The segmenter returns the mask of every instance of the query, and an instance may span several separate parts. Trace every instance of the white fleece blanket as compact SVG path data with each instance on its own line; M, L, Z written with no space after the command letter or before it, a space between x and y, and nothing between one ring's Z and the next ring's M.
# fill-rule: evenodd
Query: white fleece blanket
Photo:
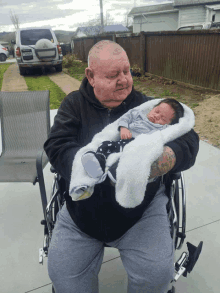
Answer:
M116 201L122 206L126 208L133 208L141 204L144 198L146 187L148 183L150 174L151 166L154 161L158 159L163 152L164 145L169 142L174 140L190 131L195 126L195 117L193 111L187 106L181 103L184 109L184 117L180 118L178 123L160 131L157 131L151 134L141 134L123 148L123 152L119 153L114 153L108 156L106 164L107 168L103 178L107 177L107 169L119 159L120 159L116 173ZM74 201L85 199L91 196L94 190L94 186L97 182L96 179L90 178L85 171L80 159L84 153L88 151L96 151L100 144L104 141L110 140L115 141L120 140L120 134L118 130L118 119L116 121L108 125L100 132L95 135L90 143L78 151L73 161L69 193ZM147 115L157 103L164 99L155 99L144 103L135 108L142 110ZM80 188L84 186L89 188L85 194Z

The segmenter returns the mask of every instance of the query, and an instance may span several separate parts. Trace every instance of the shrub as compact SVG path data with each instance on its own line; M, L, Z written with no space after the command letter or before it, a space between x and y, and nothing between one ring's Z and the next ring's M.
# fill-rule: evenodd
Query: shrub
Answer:
M75 61L77 60L77 56L75 54L71 54L69 53L63 57L63 67L65 68L69 68L73 66Z

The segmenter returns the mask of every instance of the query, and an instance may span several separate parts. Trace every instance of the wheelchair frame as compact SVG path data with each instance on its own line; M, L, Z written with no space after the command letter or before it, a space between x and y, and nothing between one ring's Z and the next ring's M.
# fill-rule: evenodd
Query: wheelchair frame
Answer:
M43 226L44 224L44 235L43 248L39 248L39 263L43 265L43 258L48 256L48 251L52 235L53 229L55 225L57 213L60 211L65 201L63 189L63 184L65 187L65 181L51 165L50 171L55 174L52 185L52 190L49 202L47 203L45 188L42 187L43 174L39 167L40 163L37 162L38 177L39 179L42 203L44 215L44 220L40 221ZM175 250L181 250L185 238L186 218L186 203L185 184L183 172L178 173L174 173L170 175L171 184L170 188L168 185L169 195L168 194L169 200L167 204L167 210L170 223L170 233L174 243ZM197 247L188 242L186 242L190 253L183 252L181 256L175 264L174 262L175 274L176 274L174 278L170 283L168 293L174 293L175 289L173 285L179 278L182 275L187 278L187 273L191 272L194 266L197 261L202 248L203 242L200 242L199 246ZM180 204L180 190L181 188L182 199L182 210ZM180 212L182 215L182 226L180 226ZM162 176L162 183L165 183L164 176ZM181 183L181 187L179 185L179 179ZM54 292L54 288L52 286L52 292ZM105 247L109 247L108 245L104 245Z

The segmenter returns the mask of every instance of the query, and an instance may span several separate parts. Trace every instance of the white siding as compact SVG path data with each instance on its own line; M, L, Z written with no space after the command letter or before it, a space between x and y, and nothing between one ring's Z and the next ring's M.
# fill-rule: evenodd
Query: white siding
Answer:
M168 31L177 30L178 24L178 12L171 12L169 13L164 13L148 15L134 17L133 31L134 33L138 33L141 31L146 31L144 32L151 31Z
M220 22L220 11L215 11L215 22Z
M195 23L204 23L206 20L206 10L204 6L190 6L188 7L181 7L179 10L179 27Z
M85 35L84 33L79 31L77 34L78 39L79 38L82 37L86 37L86 33Z

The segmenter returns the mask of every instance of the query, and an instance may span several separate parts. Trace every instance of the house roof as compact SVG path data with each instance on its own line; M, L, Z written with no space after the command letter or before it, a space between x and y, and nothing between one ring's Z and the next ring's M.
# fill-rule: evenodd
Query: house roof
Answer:
M207 7L214 10L220 10L220 5L206 5L206 7Z
M120 24L118 25L112 25L106 26L104 27L104 31L107 32L115 31L120 32L129 31L129 29Z
M220 3L220 1L206 0L174 0L173 6L175 7L176 6L180 6L193 5L204 4L202 5L207 4L215 4Z
M100 33L102 27L99 24L98 26L80 27L77 28L75 35L80 31L86 34L87 35L95 35ZM104 32L120 32L129 31L129 29L128 29L122 25L111 25L107 26L104 26Z
M152 5L148 6L136 7L133 8L128 15L129 16L131 16L137 14L147 14L161 12L173 10L173 11L177 11L178 10L174 8L172 3L165 3L167 4Z

